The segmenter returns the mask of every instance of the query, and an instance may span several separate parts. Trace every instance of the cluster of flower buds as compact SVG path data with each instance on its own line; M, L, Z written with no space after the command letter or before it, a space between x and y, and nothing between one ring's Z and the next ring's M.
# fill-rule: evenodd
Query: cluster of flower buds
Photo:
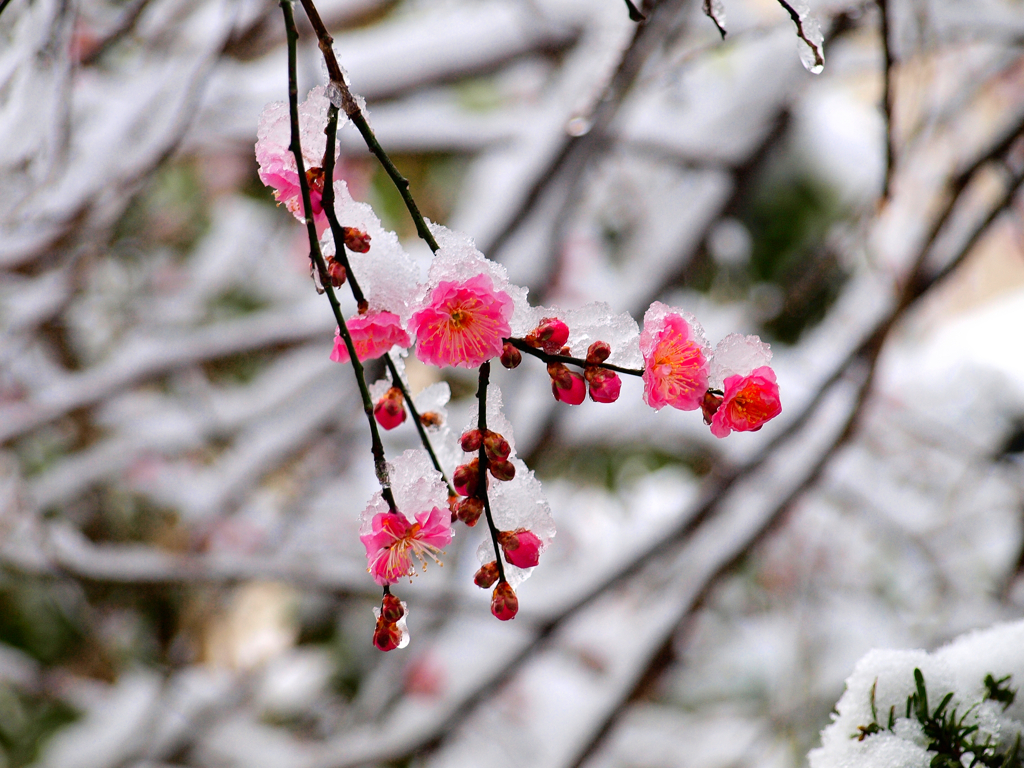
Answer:
M610 345L598 340L589 346L583 375L570 371L564 363L552 362L547 365L547 370L552 382L552 391L556 400L572 405L582 404L589 386L589 393L592 401L602 403L611 403L618 399L621 388L621 380L615 372L601 366L611 353ZM558 354L570 356L569 347L563 347Z
M358 314L340 321L330 359L340 363L377 358L395 349L412 349L417 359L431 366L478 369L496 356L507 370L520 366L524 354L545 362L556 401L580 405L588 394L594 402L611 403L620 398L620 373L642 378L644 400L652 409L700 410L714 437L757 430L782 410L769 346L756 337L730 333L712 349L699 322L685 310L655 301L644 315L642 329L630 316L614 316L607 305L593 304L573 311L539 310L528 306L526 290L509 282L507 273L480 253L468 238L431 224L437 247L426 281L395 235L386 231L368 206L352 199L343 180L333 183L335 213L345 222L339 244L328 228L322 201L327 182L321 167L327 150L323 121L329 105L324 87L317 87L299 108L304 179L290 148L290 114L285 104L270 105L260 117L256 150L260 177L295 217L304 221L302 185L307 184L316 233L322 238L327 270L314 272L318 291L357 281ZM512 425L501 424L508 439L488 429L469 429L459 439L463 451L474 455L454 470L449 486L433 453L409 451L391 463L393 499L385 504L382 488L365 511L360 539L366 549L368 571L385 590L373 644L383 651L401 647L407 642L405 606L386 589L415 571L413 560L439 562L455 519L474 527L485 512L495 550L473 579L480 588L492 589L491 613L503 621L515 617L519 606L513 584L538 562L555 531L537 481L527 470L517 475L511 456ZM405 391L400 380L374 384L374 419L385 430L393 429L406 421ZM421 415L421 424L435 429L441 442L450 438L440 406ZM499 482L516 480L488 495L489 475ZM481 398L481 425L491 399ZM547 316L526 333L539 315L559 313L562 317ZM608 339L591 343L583 360L581 346L593 339ZM488 369L481 369L481 389L485 390ZM428 496L422 496L423 482L430 476ZM500 410L500 392L494 389L496 407Z
M389 651L398 648L402 641L404 633L398 622L405 616L405 609L400 600L389 592L386 592L383 597L380 611L373 636L373 645L382 651Z
M466 432L460 437L460 445L466 453L479 453L481 446L484 450L486 469L497 481L511 481L516 475L515 466L508 460L511 450L510 444L503 436L490 430L473 429ZM479 456L465 464L458 466L452 476L452 482L457 493L464 498L456 503L453 509L453 517L462 521L469 527L475 526L484 508L482 482L486 483L486 476L481 478Z
M375 404L373 413L376 420L381 427L386 430L391 430L403 423L406 419L406 412L404 404L404 397L402 391L399 387L392 387Z

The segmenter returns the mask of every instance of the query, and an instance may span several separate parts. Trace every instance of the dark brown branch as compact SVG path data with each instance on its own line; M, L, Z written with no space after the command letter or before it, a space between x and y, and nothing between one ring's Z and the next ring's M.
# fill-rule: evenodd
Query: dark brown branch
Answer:
M889 8L889 0L877 0L881 18L880 27L880 33L884 55L883 94L882 105L884 113L886 136L886 156L885 173L882 194L882 200L887 202L891 193L891 186L895 163L895 153L893 127L894 102L893 83L895 63L891 43L891 38Z

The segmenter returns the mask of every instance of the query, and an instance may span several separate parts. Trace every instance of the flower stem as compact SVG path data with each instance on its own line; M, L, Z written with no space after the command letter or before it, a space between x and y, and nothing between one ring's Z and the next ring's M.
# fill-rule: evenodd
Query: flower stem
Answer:
M607 363L590 363L586 360L564 355L547 353L528 344L525 340L516 338L507 338L502 341L510 343L517 349L540 359L547 364L557 362L577 365L582 368L591 367L597 367L607 369L615 372L639 377L643 375L644 369L627 368Z
M358 102L352 93L346 81L333 49L333 38L326 28L312 0L300 0L303 8L317 36L319 47L324 57L331 83L341 94L341 107L359 131L368 148L381 164L400 193L413 220L418 234L435 253L440 247L430 231L410 191L410 183L399 171L378 141L367 121Z
M344 243L344 233L335 209L334 180L336 135L339 109L332 104L328 111L328 122L325 131L327 139L325 157L323 164L324 177L323 208L327 216L335 243L335 259L345 268L349 284L354 298L359 306L365 306L366 300L348 258ZM429 455L435 468L441 475L449 489L450 494L454 495L455 491L441 466L428 436L417 412L411 396L390 355L388 354L383 357L392 377L393 385L400 389L409 410L414 420L422 444Z
M298 37L290 0L281 0L280 4L284 15L288 46L289 103L291 126L290 149L295 157L297 173L302 195L305 219L310 246L310 257L322 278L327 274L326 264L320 250L312 213L311 199L302 156L298 116L296 46ZM371 432L371 445L376 475L390 510L397 513L397 508L390 484L383 446L373 411L373 404L365 382L363 366L359 360L330 279L321 279L337 322L339 330L348 350Z
M504 566L498 539L498 530L493 520L487 492L487 475L488 461L484 445L482 440L478 453L479 467L477 486L477 492L482 501L493 545L500 582L506 582ZM481 435L485 435L487 430L486 419L487 390L489 382L490 362L488 361L482 364L479 370L479 379L477 397L479 401L478 414L478 429Z

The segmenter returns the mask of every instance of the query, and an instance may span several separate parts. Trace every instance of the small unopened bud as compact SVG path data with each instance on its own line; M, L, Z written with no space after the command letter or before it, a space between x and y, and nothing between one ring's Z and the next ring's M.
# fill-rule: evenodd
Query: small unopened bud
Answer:
M499 460L488 463L488 469L495 478L500 481L508 481L513 479L516 473L515 466L510 462L506 460Z
M519 366L522 360L522 356L519 350L514 347L510 342L505 342L499 359L502 365L508 369L513 369Z
M601 403L615 402L619 396L621 388L621 380L615 372L593 366L589 366L585 369L584 376L589 384L589 393L592 400Z
M610 345L602 341L595 341L588 349L586 360L589 363L603 363L610 356L611 350Z
M380 618L383 622L393 624L399 621L405 613L404 609L399 598L389 593L383 596Z
M553 380L552 385L552 391L556 400L572 405L578 405L582 403L586 396L586 385L583 377L575 372L570 374L569 386L566 388L561 387L559 383Z
M547 364L547 371L552 381L553 385L563 389L569 389L573 386L571 374L568 368L562 363L555 362Z
M492 593L491 610L492 614L501 621L507 621L513 619L517 613L518 609L518 599L512 587L505 581L501 581L494 589Z
M402 637L402 631L393 623L384 622L382 617L378 622L375 629L373 637L373 644L380 650L386 652L396 649L400 645Z
M424 427L435 428L442 426L443 422L443 418L439 413L430 411L420 414L420 422Z
M525 341L531 345L542 349L549 354L554 354L566 344L569 336L569 330L566 324L558 318L544 318L536 328L525 337Z
M374 415L379 425L386 430L390 430L402 424L406 418L406 412L404 406L404 398L400 389L393 386L376 404L374 408Z
M324 187L324 173L322 168L318 167L310 167L305 173L307 182L311 191L315 191L322 194Z
M519 568L531 568L537 566L539 562L539 556L542 545L540 538L531 531L521 528L514 531L503 531L498 534L498 542L504 552L506 561Z
M716 413L724 400L724 394L715 390L708 389L704 395L701 404L704 423L710 425L713 417Z
M347 275L345 267L339 263L333 260L331 260L328 266L328 273L332 286L336 288L340 287L345 283Z
M367 300L363 299L357 303L357 311L359 315L365 315L369 309L369 304Z
M456 515L457 519L461 520L469 527L475 526L484 510L484 506L481 500L474 497L469 497L461 500L456 510Z
M458 466L453 473L452 480L456 491L463 496L473 496L476 494L479 480L479 460L474 458L471 462Z
M369 251L370 247L370 236L364 231L350 227L343 227L344 241L345 247L354 252L365 253Z
M502 461L507 459L511 450L510 444L501 434L494 432L488 430L483 440L485 450L487 458L492 461Z
M485 589L489 588L499 579L499 573L496 560L485 564L478 570L474 576L474 583L479 587Z
M464 452L472 453L478 451L483 440L483 435L479 429L473 429L463 433L460 439L460 444Z

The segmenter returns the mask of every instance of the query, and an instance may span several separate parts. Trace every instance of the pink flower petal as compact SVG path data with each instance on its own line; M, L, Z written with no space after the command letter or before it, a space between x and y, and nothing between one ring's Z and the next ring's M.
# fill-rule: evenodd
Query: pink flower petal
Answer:
M377 358L385 354L395 345L406 347L411 343L407 332L402 327L399 316L390 312L384 311L356 316L347 321L347 326L360 361ZM348 349L340 334L340 330L336 330L334 348L329 358L336 362L345 363L350 361Z
M725 379L723 400L711 421L711 433L720 438L727 436L732 431L742 432L759 430L763 424L777 416L782 410L778 387L774 371L769 366L763 366L754 370L747 376L732 375Z

